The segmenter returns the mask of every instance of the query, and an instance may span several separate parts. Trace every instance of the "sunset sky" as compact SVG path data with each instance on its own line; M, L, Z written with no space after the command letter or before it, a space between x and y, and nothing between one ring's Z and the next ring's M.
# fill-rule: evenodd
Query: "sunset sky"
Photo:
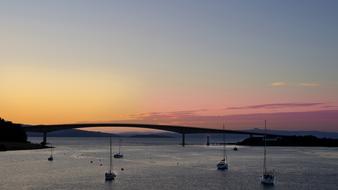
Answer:
M263 120L267 119L270 123L269 127L273 129L338 131L338 1L298 0L273 1L269 0L249 1L235 0L231 1L219 0L210 1L204 0L136 1L48 0L1 0L0 5L0 117L19 123L38 124L117 121L150 123L177 124L205 127L219 127L221 122L226 121L231 129L244 129L263 126Z

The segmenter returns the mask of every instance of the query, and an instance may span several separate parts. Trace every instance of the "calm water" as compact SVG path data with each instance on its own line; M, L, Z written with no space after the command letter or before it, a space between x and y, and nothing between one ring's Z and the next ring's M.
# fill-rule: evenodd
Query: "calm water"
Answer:
M222 146L214 146L194 145L183 147L177 145L179 139L124 139L122 150L126 158L118 160L114 159L114 169L118 176L114 182L105 182L104 175L109 163L108 154L109 148L108 139L104 138L48 138L56 146L53 163L46 161L51 151L47 149L43 150L0 152L0 190L11 189L15 190L26 189L32 190L59 189L113 189L117 190L122 189L189 189L193 190L204 189L287 189L307 190L312 189L337 189L338 183L338 148L296 148L274 147L268 149L268 166L276 170L277 182L273 188L264 188L259 181L262 169L262 147L240 147L237 153L228 147L230 170L225 172L217 171L215 166L221 157ZM119 139L113 139L116 145ZM114 146L113 151L117 151L117 146ZM126 169L121 172L121 168Z

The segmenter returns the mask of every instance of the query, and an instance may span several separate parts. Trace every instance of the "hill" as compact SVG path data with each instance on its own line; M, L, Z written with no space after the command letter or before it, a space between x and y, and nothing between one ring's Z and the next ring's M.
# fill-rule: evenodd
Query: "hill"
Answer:
M9 121L3 120L5 119L0 118L0 142L27 142L27 136L20 124L16 124Z
M131 138L175 138L172 136L160 134L140 134L136 135L128 136Z
M86 131L75 129L68 129L66 130L56 131L48 133L48 136L51 137L106 137L110 136L115 137L120 137L120 135L113 134L107 133L90 131ZM41 133L37 133L27 132L28 136L33 137L42 137L42 135Z
M333 138L338 139L338 132L334 132L316 131L296 131L278 130L267 130L267 133L272 134L282 135L287 136L314 136L320 138ZM261 129L255 128L253 129L245 130L245 131L261 133L264 133L264 129Z
M5 119L0 118L0 151L21 150L26 150L35 149L46 148L46 146L38 144L34 144L27 141L27 136L25 131L20 124L16 124L9 121L3 120Z
M268 137L266 141L267 146L312 146L331 147L338 147L338 139L320 138L319 138L312 136L287 136L283 137L271 138ZM252 137L244 140L236 144L238 144L238 145L259 146L264 146L264 138L262 137Z

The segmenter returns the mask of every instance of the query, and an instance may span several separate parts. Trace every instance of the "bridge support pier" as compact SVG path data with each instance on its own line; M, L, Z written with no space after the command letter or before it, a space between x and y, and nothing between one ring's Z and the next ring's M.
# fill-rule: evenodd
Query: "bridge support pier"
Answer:
M185 133L182 133L182 144L181 144L183 148L185 145Z
M46 145L47 143L47 132L43 132L43 141L41 143L42 145Z

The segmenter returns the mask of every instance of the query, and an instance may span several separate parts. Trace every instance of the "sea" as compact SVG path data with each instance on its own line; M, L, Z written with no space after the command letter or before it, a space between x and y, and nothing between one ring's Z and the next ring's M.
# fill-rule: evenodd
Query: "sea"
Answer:
M238 151L233 151L234 145L227 145L226 151L230 168L226 171L218 171L215 166L222 158L224 146L215 144L207 147L205 144L191 141L185 147L179 146L180 138L122 138L121 151L125 157L121 159L113 159L113 171L118 175L113 182L105 182L104 174L109 170L109 138L88 137L82 138L49 137L48 142L55 147L53 151L54 161L50 162L46 159L52 154L50 149L15 151L0 152L0 190L115 190L213 190L254 190L258 189L295 190L338 190L338 148L316 147L267 147L267 168L275 171L276 181L275 186L265 186L260 183L263 168L263 147L238 146ZM113 152L117 152L120 138L113 138ZM33 142L38 142L42 139L36 137L28 139Z

